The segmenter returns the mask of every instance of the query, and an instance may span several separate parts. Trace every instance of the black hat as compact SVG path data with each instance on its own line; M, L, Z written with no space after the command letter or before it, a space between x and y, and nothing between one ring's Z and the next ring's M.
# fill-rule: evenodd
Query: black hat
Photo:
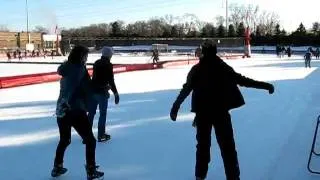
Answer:
M201 46L202 50L202 54L205 56L215 56L217 52L217 47L215 43L211 40L208 40L208 39L204 41Z

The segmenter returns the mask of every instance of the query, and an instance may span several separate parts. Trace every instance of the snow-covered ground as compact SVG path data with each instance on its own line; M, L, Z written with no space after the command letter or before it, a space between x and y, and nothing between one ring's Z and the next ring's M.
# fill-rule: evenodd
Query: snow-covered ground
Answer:
M247 104L241 108L231 111L241 170L241 179L248 180L308 180L319 179L319 176L310 174L307 170L307 161L310 149L317 116L320 108L320 80L319 61L312 61L313 68L307 69L303 68L304 63L302 59L274 59L267 57L258 57L250 59L227 61L235 70L255 79L272 82L275 86L276 92L270 96L266 91L241 88ZM194 180L195 146L195 130L191 125L193 114L189 112L191 99L187 99L181 108L177 122L170 121L168 116L171 105L183 83L191 66L183 66L173 68L157 70L125 73L115 75L116 81L120 94L120 105L114 105L112 96L108 116L107 130L112 136L112 141L105 143L98 143L96 151L97 162L105 173L105 179L116 180ZM55 105L59 89L59 83L51 83L0 90L0 179L20 180L49 179L55 151L59 136L54 113ZM78 135L74 134L71 144L65 155L65 165L69 170L67 174L60 179L73 180L85 179L84 160L84 147ZM207 180L225 180L223 165L215 138L212 138L212 159ZM313 167L320 169L320 160L315 157L313 163ZM94 130L96 136L97 115Z

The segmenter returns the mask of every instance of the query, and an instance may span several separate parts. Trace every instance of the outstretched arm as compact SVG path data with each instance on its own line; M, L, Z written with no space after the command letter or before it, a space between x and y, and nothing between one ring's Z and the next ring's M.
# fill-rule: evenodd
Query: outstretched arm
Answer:
M251 79L241 75L241 74L234 72L235 74L235 78L238 84L241 86L252 88L263 89L268 90L271 95L274 91L274 86L271 84L266 82L258 81Z
M111 90L113 93L115 97L115 104L118 104L119 102L119 96L116 86L114 79L113 67L111 65L111 71L110 69L111 75L111 77L109 85L110 85Z
M183 87L180 92L178 96L173 104L171 109L170 116L173 121L175 121L177 117L178 111L180 107L180 106L186 98L189 95L193 88L193 84L192 79L193 79L194 69L192 68L187 77L186 83L183 86Z

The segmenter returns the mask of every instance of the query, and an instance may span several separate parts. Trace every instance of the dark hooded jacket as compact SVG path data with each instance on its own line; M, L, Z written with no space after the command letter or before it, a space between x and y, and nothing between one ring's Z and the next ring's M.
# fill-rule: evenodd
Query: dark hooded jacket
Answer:
M256 81L249 78L243 76L235 71L219 57L215 56L216 57L208 58L202 57L199 63L193 66L188 75L187 80L179 94L175 102L174 106L179 106L190 93L192 91L191 111L196 113L201 112L211 112L217 110L228 110L240 107L245 104L244 99L237 85L262 89L269 89L270 84L263 82Z
M117 90L114 80L113 65L110 61L110 60L105 57L102 57L102 58L98 60L94 63L93 70L92 83L93 91L96 93L100 93L104 94L107 93L108 95L108 90L111 89L113 93L117 94L118 93Z
M63 117L67 110L80 110L87 111L87 107L91 97L90 81L90 77L87 70L85 66L81 64L75 64L66 62L58 67L58 74L62 76L60 83L60 92L59 97L57 102L56 113L57 117Z

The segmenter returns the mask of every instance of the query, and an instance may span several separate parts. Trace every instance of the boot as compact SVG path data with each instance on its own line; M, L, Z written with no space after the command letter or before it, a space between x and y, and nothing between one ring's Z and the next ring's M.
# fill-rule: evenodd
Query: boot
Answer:
M108 134L104 134L98 137L98 142L102 142L107 141L111 139L111 136Z
M99 180L103 179L104 175L104 172L97 171L97 170L99 167L100 166L92 165L87 165L86 168L87 176L87 180Z
M196 180L206 180L204 178L196 177Z
M67 172L67 168L65 168L64 169L63 164L57 164L59 165L54 165L54 166L51 172L51 176L53 177L57 177L66 173Z

